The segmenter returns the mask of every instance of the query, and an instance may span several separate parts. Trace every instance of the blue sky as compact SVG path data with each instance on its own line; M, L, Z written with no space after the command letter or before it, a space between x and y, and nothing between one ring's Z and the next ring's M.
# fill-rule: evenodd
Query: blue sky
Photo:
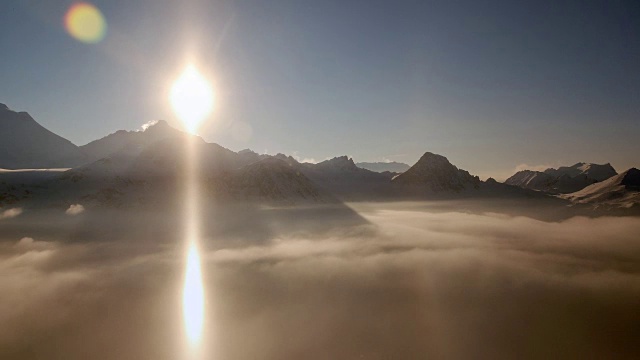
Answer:
M358 161L392 160L413 163L427 150L447 156L454 164L482 177L506 178L522 163L537 167L567 165L581 161L613 164L619 172L640 162L640 1L261 1L94 1L108 22L107 36L98 44L83 44L66 34L62 18L73 1L26 1L0 4L0 101L13 109L28 111L44 126L80 145L120 129L135 130L148 121L162 118L179 127L168 103L168 89L190 56L213 82L217 96L216 110L199 133L207 140L235 150L250 148L258 152L285 153L316 160L346 154Z

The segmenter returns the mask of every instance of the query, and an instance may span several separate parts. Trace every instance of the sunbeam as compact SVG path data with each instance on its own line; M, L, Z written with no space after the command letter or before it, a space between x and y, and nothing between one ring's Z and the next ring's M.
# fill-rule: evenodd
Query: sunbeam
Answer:
M189 246L188 251L183 293L183 315L187 339L192 346L197 345L200 340L202 333L204 321L204 293L201 269L200 256L196 242L192 241Z
M189 347L188 352L191 358L202 358L202 336L205 324L205 298L201 264L199 251L200 231L199 181L198 154L194 136L185 136L186 156L185 193L185 231L187 242L187 251L184 284L182 299L182 309L185 333ZM198 127L211 111L213 101L211 88L209 84L193 65L189 65L173 86L170 96L171 102L176 113L184 123L189 132L195 133Z

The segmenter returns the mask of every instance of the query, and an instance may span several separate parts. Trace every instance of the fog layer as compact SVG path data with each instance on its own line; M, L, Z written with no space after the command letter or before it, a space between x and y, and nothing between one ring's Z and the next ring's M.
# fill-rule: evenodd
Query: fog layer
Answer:
M234 236L230 247L223 233L203 240L203 258L207 303L205 344L212 359L397 359L604 358L637 358L640 354L640 311L640 218L572 218L558 223L491 213L468 214L449 209L433 211L425 204L361 204L352 206L368 223L336 227L326 231L308 231L299 223L292 231L269 231L269 238L244 243ZM0 358L97 359L181 359L183 338L180 317L180 292L184 246L179 238L173 243L157 243L150 239L139 239L66 242L64 238L41 240L26 233L21 238L0 237ZM278 223L272 215L267 222Z

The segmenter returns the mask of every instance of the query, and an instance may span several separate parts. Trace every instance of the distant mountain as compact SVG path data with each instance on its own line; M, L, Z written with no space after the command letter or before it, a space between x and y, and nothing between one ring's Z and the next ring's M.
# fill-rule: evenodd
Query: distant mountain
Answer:
M380 173L357 167L352 159L347 156L340 156L316 164L308 163L297 163L297 169L322 188L344 200L352 200L373 199L388 196L390 181L394 174L388 173ZM296 161L281 154L281 158L286 158L289 162Z
M544 173L557 177L565 175L572 177L583 175L598 182L605 180L617 174L614 168L609 163L601 165L597 164L581 162L569 167L564 166L557 169L551 168L545 170Z
M473 176L466 171L459 169L450 163L446 157L428 152L426 152L410 169L399 175L393 178L392 182L396 188L402 187L410 191L414 191L432 193L459 193L466 190L478 190L480 186L481 182L477 176Z
M264 154L259 154L255 152L250 149L245 149L237 152L237 157L236 161L239 167L251 164L259 161L264 159L271 158L271 156Z
M27 112L17 112L10 110L5 104L0 104L0 168L11 169L46 168L69 168L85 163L87 159L83 153L76 145L46 129L38 123Z
M519 171L504 182L507 184L517 186L524 188L558 194L575 192L595 183L606 179L617 174L614 168L609 164L602 165L586 163L578 163L569 167L561 167L557 169L549 168L543 172L527 170Z
M233 198L244 200L278 201L284 203L294 200L315 203L337 202L337 200L324 191L320 189L310 180L306 176L286 162L274 157L270 157L245 166L240 169L231 176L230 187Z
M504 183L499 183L493 179L483 181L450 163L446 157L427 152L413 165L400 174L388 171L378 172L359 167L349 156L341 156L315 164L299 162L286 154L269 155L257 153L248 149L235 152L174 128L161 120L141 131L118 131L79 148L40 126L27 113L16 113L0 105L0 164L6 168L40 168L73 167L65 171L23 170L0 170L0 206L43 207L67 209L70 204L81 204L86 207L146 207L175 209L182 201L187 160L186 143L191 140L196 148L203 203L240 202L290 205L316 203L342 207L340 201L402 200L487 198L519 202L520 206L542 205L563 210L569 202L602 208L638 208L638 169L631 169L622 174L610 177L615 171L610 164L600 165L582 163L541 172L527 171L519 172ZM580 189L560 198L552 196L546 192L565 192L572 189Z
M579 191L561 196L577 204L587 204L599 209L631 209L640 210L640 169L632 168L622 173L614 176L601 182L590 185Z
M404 163L394 162L360 162L355 164L357 167L368 170L381 173L386 172L400 173L404 172L410 168L410 165Z
M89 143L80 147L87 157L88 162L93 162L109 156L126 148L133 151L138 151L145 146L160 140L172 137L180 137L185 133L170 126L165 120L160 120L141 131L130 131L120 130L102 138Z
M0 206L22 202L32 207L49 207L66 208L71 204L80 203L87 207L133 207L142 206L158 208L172 207L181 202L183 181L186 171L186 136L192 136L183 133L181 137L168 137L141 147L123 142L124 148L94 162L46 177L38 173L34 181L12 177L5 173L0 173ZM275 204L296 204L307 203L340 204L337 200L287 163L274 157L269 157L247 164L246 154L239 154L215 144L206 143L200 138L195 138L201 181L202 196L204 202L219 201L252 202Z

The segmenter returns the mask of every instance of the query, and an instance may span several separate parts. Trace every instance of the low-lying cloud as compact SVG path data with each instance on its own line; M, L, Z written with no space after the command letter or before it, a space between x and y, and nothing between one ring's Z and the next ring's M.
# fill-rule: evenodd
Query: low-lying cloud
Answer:
M414 207L379 204L354 207L370 224L332 230L322 235L300 231L275 234L269 241L228 247L219 246L220 239L207 239L202 247L207 296L207 352L215 359L412 359L435 358L458 359L535 358L633 358L638 355L640 279L640 218L572 218L558 223L490 213L432 212ZM66 243L25 238L0 246L0 323L0 358L96 358L181 358L180 289L183 255L181 246L153 246L133 242L105 243Z
M85 211L85 209L83 205L79 204L73 204L64 212L68 215L74 216L79 214Z
M0 213L0 220L13 218L18 216L23 212L22 208L12 208L10 209L5 210L1 212Z

